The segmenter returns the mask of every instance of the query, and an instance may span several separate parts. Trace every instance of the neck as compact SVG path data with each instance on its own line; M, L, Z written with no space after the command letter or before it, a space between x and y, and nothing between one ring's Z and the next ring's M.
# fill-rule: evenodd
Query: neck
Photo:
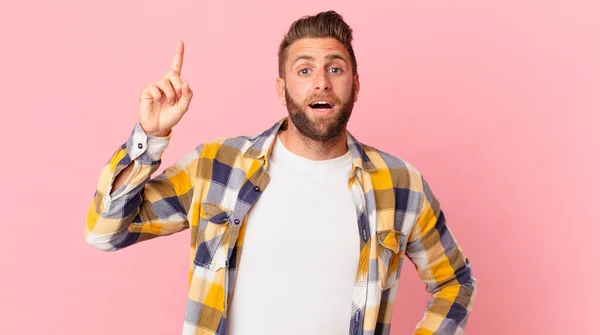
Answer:
M339 157L347 153L348 149L346 141L346 132L345 130L338 136L326 142L322 142L311 139L303 135L294 127L293 123L289 120L287 129L281 131L279 135L282 142L288 150L297 155L312 160L326 160Z

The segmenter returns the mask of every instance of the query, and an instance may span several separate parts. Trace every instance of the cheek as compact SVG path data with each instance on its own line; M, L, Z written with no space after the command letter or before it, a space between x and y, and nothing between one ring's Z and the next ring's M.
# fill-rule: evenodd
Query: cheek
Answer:
M349 87L345 87L336 91L335 92L336 96L343 102L348 100L348 99L352 97L352 88L351 86Z
M339 98L343 100L344 100L351 96L352 95L352 91L353 81L351 78L349 79L344 78L344 80L340 80L334 88L334 91Z
M289 85L287 88L290 95L296 102L303 102L306 96L304 89L300 86L296 85Z

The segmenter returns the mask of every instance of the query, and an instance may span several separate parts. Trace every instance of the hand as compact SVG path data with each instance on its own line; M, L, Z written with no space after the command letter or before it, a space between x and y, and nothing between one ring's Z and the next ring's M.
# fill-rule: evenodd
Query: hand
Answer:
M183 41L178 41L177 49L172 64L171 70L160 80L151 84L142 91L140 98L139 120L142 128L146 134L156 136L167 136L173 126L177 124L188 110L193 94L189 86L189 82L183 83L180 77L183 60L184 50L184 45Z

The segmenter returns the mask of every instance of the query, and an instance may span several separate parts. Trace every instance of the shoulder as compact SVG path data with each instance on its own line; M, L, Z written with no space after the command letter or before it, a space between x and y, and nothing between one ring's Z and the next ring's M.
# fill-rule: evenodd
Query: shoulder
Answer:
M260 140L262 133L259 133L251 135L244 135L224 137L215 138L197 145L195 149L196 154L201 158L214 158L221 155L234 156L241 154L243 155L247 150Z
M401 157L385 152L367 144L361 143L361 145L365 153L372 163L376 170L374 173L390 177L394 188L404 188L422 192L423 190L424 179L421 173L417 168Z

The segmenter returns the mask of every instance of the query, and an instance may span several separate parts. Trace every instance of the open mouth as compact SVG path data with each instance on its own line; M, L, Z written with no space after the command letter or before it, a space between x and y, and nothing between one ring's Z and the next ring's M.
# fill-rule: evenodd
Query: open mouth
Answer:
M311 107L311 108L319 110L324 110L329 109L333 107L333 103L332 103L325 101L316 101L308 105Z

